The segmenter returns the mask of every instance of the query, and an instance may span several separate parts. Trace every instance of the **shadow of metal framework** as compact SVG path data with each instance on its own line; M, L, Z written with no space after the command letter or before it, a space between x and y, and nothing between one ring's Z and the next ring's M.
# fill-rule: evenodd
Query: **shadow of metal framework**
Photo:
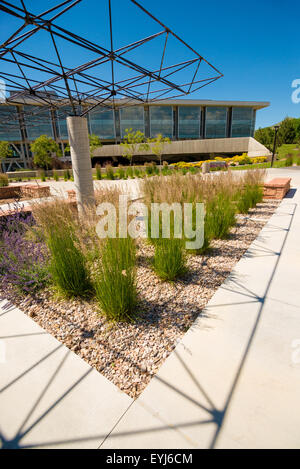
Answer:
M85 442L97 447L102 448L107 438L129 438L142 434L158 434L166 430L180 431L203 425L213 425L213 431L208 440L207 448L213 449L217 447L218 440L226 418L235 398L235 393L261 323L267 298L273 301L281 301L269 296L272 283L282 257L294 219L298 204L289 203L287 212L277 211L277 217L288 216L289 220L285 227L277 226L276 222L267 226L268 233L275 228L281 231L283 235L277 251L267 248L260 238L256 239L248 252L247 257L260 256L256 251L265 251L267 255L272 255L275 260L273 268L266 279L264 292L260 295L246 286L237 275L231 274L230 279L231 289L223 284L222 288L235 293L242 297L239 303L214 304L213 308L222 308L229 305L244 305L250 303L256 303L258 307L255 320L250 330L241 356L232 379L224 387L224 405L217 407L212 396L212 391L207 383L200 382L199 377L195 376L185 356L177 350L173 351L178 364L178 370L182 367L185 371L186 378L191 380L198 391L198 395L187 394L180 382L173 382L165 380L157 375L153 378L168 388L170 393L174 393L181 397L183 401L191 402L195 409L195 417L191 420L169 424L157 417L162 422L156 426L147 427L142 425L133 430L118 431L118 426L121 420L136 401L132 401L125 412L115 424L109 433L89 434L68 439L60 439L44 441L34 441L26 442L26 438L36 428L88 377L92 369L90 369L79 376L67 386L65 390L57 394L42 411L39 405L58 375L64 372L64 367L71 352L66 349L57 360L57 365L54 371L50 372L48 381L44 383L38 395L32 400L32 404L20 423L16 422L17 429L9 438L5 433L5 426L0 427L0 449L19 449L65 447L70 444L80 444ZM36 361L0 387L0 396L4 393L11 391L16 384L63 348L62 344L57 344ZM0 337L2 339L15 341L24 336L32 338L31 334ZM15 307L8 301L2 308L2 315L7 314ZM124 355L129 364L133 364L128 357ZM201 411L201 415L197 415L197 410ZM139 370L139 365L134 364ZM197 447L201 446L197 441ZM40 334L35 334L36 338Z
M131 4L152 23L157 32L120 48L114 48L112 1L108 0L107 31L110 47L104 47L56 24L57 20L84 0L66 0L39 14L32 13L25 4L25 0L11 2L0 0L0 11L14 20L13 24L20 22L19 26L0 46L0 79L4 80L9 94L6 100L7 104L25 104L29 101L44 105L31 112L42 119L46 107L64 114L83 116L95 108L112 109L184 96L194 92L222 77L222 73L169 28L154 16L135 0L126 0ZM39 40L39 33L46 34L49 41L49 48L55 56L55 61L43 57L37 57L30 54L29 39ZM130 57L147 43L151 43L155 49L154 55L160 66L154 69L147 68ZM169 49L170 40L178 44L178 50L184 50L184 59L171 64L166 60ZM84 63L76 63L71 67L66 65L70 57L75 60L77 56L81 57L83 52L89 60ZM66 60L63 56L63 44L73 48ZM9 124L17 117L8 113L6 119ZM161 40L156 52L157 38Z

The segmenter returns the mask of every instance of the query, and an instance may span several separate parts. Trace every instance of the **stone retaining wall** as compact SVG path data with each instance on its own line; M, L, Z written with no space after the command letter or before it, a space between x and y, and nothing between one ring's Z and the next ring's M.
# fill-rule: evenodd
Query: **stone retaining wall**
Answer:
M0 199L11 199L20 197L21 193L21 186L7 186L5 187L0 187Z

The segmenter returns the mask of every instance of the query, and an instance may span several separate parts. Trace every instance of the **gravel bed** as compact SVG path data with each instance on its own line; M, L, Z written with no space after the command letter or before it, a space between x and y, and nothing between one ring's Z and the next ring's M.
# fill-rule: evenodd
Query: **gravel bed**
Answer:
M139 245L138 258L138 287L140 299L138 320L133 324L111 323L99 314L96 304L77 300L73 301L57 299L52 292L47 290L39 293L37 297L16 298L15 294L0 291L1 295L10 300L32 318L43 328L96 369L131 397L136 398L142 392L181 338L198 316L202 314L207 303L257 236L268 218L272 215L280 202L271 200L259 205L249 213L255 220L238 218L237 225L231 230L230 237L226 240L215 240L209 254L204 256L190 256L188 260L189 271L181 280L173 283L163 283L156 276L149 265L153 251L152 246L144 243Z

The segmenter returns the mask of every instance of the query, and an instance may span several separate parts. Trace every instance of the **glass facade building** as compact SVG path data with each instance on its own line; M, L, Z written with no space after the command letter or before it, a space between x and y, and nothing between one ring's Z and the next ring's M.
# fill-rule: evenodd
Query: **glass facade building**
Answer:
M29 105L31 106L26 105L23 108L24 121L26 129L27 135L28 140L32 141L36 139L42 135L46 135L52 138L54 137L53 128L50 112L47 108L42 111L36 106Z
M123 138L126 133L126 130L140 131L145 133L144 110L143 106L136 106L130 107L120 109L120 130L121 138Z
M173 110L172 106L150 106L150 137L153 138L160 134L171 139L173 138Z
M89 130L91 134L94 134L104 140L106 139L111 140L115 138L116 134L115 130L114 111L106 108L102 109L96 109L90 112L88 117L89 121Z
M253 136L255 128L255 110L252 108L248 108L246 107L242 108L234 107L232 110L231 136L231 137L235 138L240 137L247 135Z
M268 106L269 103L251 102L232 102L189 100L164 100L163 102L139 104L128 107L117 107L113 109L106 107L96 108L87 113L89 132L98 136L104 144L119 143L123 139L127 129L144 132L146 138L153 138L160 134L173 140L188 140L253 137L255 128L256 110ZM26 158L30 158L30 143L41 135L45 134L55 139L59 142L68 143L68 137L66 115L73 115L71 106L67 105L55 111L50 111L46 108L28 101L28 104L22 105L0 104L0 140L12 142L20 146Z
M227 115L228 109L223 107L210 107L206 109L205 130L205 138L209 139L222 138L227 138Z
M19 118L16 106L6 105L2 105L4 106L0 106L0 141L17 142L22 141Z
M199 139L201 136L201 108L198 106L180 106L178 109L178 139Z

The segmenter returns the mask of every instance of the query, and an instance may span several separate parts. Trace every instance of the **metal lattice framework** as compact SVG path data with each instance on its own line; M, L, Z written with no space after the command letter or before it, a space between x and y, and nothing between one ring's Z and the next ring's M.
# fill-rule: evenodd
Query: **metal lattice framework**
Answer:
M59 26L55 21L83 1L81 0L66 0L38 15L29 11L24 0L20 0L17 5L7 1L0 0L0 11L20 22L20 26L0 45L0 78L4 80L9 94L6 103L23 104L30 100L55 110L70 106L70 114L83 116L96 107L106 108L121 107L185 96L221 78L223 74L135 0L128 0L152 21L154 26L159 27L159 31L118 49L114 49L113 20L111 0L108 0L108 12L107 25L109 36L110 47L106 48ZM158 55L160 66L155 69L146 68L130 58L137 49L159 37L163 38L162 47ZM30 38L38 39L39 32L46 32L51 47L56 57L56 61L31 55L25 46ZM62 41L74 47L73 57L77 56L76 50L85 51L90 60L71 66L67 66L62 54ZM182 61L165 64L170 38L176 41L189 57ZM102 68L109 66L109 79L102 74ZM210 72L209 77L203 76L202 69L204 65ZM119 70L122 69L122 79L117 78ZM187 79L181 83L182 71ZM124 79L124 68L129 72Z

